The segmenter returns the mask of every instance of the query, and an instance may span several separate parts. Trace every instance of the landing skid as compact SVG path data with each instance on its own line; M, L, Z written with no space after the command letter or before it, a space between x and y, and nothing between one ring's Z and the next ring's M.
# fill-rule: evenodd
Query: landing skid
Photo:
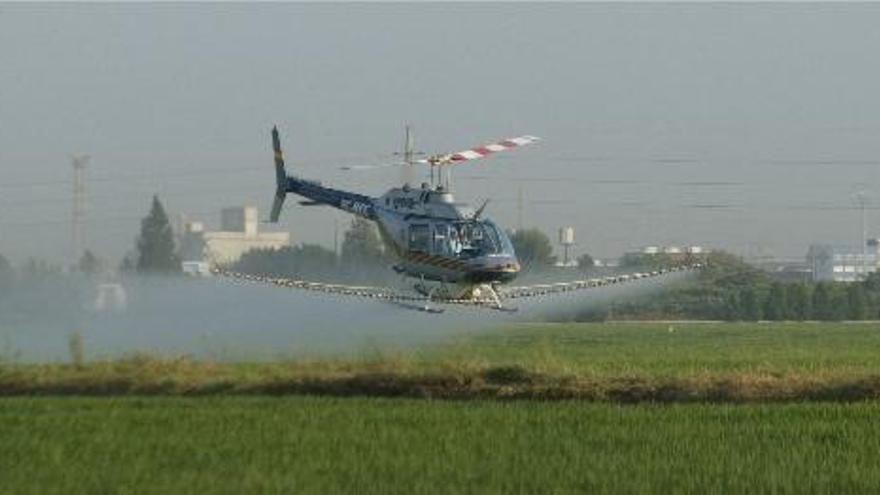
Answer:
M480 303L466 303L456 300L447 301L439 300L433 304L429 303L421 304L398 302L391 302L391 304L404 309L421 312L429 314L444 314L447 309L439 305L451 305L469 307L473 307L507 313L514 313L518 312L518 308L512 307L496 306L492 304Z
M500 297L494 286L490 284L471 285L463 287L458 285L439 282L429 285L423 277L420 282L414 285L414 290L427 298L424 309L432 308L432 303L452 305L474 306L509 313L517 312L517 308L510 308L503 305ZM430 312L439 313L443 311L438 308Z
M400 302L393 302L394 305L404 309L422 312L432 314L443 314L446 310L429 304L415 304Z
M516 307L509 307L499 306L497 307L492 307L491 309L507 313L514 313L518 312L518 308Z

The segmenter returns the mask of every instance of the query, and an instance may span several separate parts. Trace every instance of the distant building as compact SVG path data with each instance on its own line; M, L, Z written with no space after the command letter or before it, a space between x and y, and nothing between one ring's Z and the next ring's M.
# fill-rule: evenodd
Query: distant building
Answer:
M678 262L685 262L704 259L711 251L701 246L663 246L652 245L645 246L635 251L626 252L623 259L638 259L648 257L658 257L662 255L665 259L669 259Z
M233 263L240 259L243 254L254 249L279 249L290 245L290 234L286 232L259 232L258 209L253 206L226 208L221 211L221 231L205 231L203 222L190 222L186 224L181 242L181 256L184 262L195 262L204 261L213 264L224 264Z
M571 259L567 261L557 260L553 265L558 268L579 268L579 263L577 259Z
M651 246L645 246L636 251L630 253L633 254L670 254L674 255L685 254L691 254L691 255L708 253L708 250L701 246L658 246L655 245Z
M854 246L823 244L815 244L810 246L807 256L807 262L811 268L814 281L852 282L864 279L868 274L877 271L878 265L878 253L876 240L872 246L869 240L869 247L865 248Z

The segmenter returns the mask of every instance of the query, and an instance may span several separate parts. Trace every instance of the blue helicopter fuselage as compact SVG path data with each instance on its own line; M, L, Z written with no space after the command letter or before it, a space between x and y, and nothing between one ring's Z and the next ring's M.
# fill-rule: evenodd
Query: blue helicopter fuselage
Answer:
M300 195L314 204L331 206L376 222L383 240L398 258L397 271L416 278L449 283L477 284L510 282L521 271L513 247L506 233L488 218L482 217L466 204L456 203L451 193L440 188L433 189L424 184L421 188L402 187L392 189L382 196L377 198L326 187L317 182L287 176L285 192Z

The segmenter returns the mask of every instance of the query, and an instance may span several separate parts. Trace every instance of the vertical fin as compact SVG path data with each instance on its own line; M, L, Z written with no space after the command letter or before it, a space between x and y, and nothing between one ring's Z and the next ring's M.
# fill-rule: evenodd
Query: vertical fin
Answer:
M287 177L277 126L273 126L272 131L272 136L274 157L276 176L276 191L270 215L270 221L274 223L278 221L287 192Z

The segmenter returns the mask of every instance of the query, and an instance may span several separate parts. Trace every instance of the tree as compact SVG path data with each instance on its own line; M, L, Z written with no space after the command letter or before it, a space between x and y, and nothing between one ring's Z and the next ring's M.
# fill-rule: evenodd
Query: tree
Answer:
M705 263L699 274L700 282L721 289L741 289L748 286L757 287L766 287L769 278L766 272L748 264L739 257L722 251L714 251L707 256Z
M580 256L577 259L578 266L580 269L585 271L591 269L595 266L595 262L594 258L590 255L585 253Z
M832 305L832 297L830 284L826 282L820 282L816 284L812 299L813 314L813 318L826 321L834 319L834 309Z
M101 269L102 264L101 262L94 253L87 249L83 254L78 263L78 270L88 275L96 275Z
M624 268L634 268L650 270L658 269L673 266L679 264L669 254L661 253L625 253L619 260L619 265Z
M870 292L880 292L880 272L870 272L867 276L863 283L865 289Z
M554 264L556 259L552 254L553 250L550 240L541 230L532 228L533 229L522 229L515 232L509 237L514 247L517 258L523 268L527 270L532 269L540 270Z
M355 217L352 222L349 228L345 233L341 249L341 259L343 263L350 266L355 265L376 264L382 262L384 257L384 248L375 226L372 222L361 217Z
M278 249L256 249L246 252L233 266L233 270L250 274L312 279L326 279L335 275L337 266L337 257L333 251L317 245L304 244L299 246L289 246Z
M737 292L729 291L724 296L718 311L720 318L727 321L735 321L741 318L740 306L741 306L739 294Z
M767 300L764 307L764 318L768 320L784 320L788 318L789 312L787 299L786 288L784 284L780 282L774 282L771 286Z
M802 321L812 319L812 300L810 286L805 283L793 283L786 286L788 309L788 319Z
M390 261L386 255L385 246L374 223L361 217L356 217L352 222L349 228L344 234L337 272L339 277L346 282L372 284L382 283L394 273L386 268Z
M0 294L2 294L12 287L14 280L14 272L11 265L3 255L0 255Z
M756 289L752 286L748 286L742 290L740 299L741 305L740 316L742 320L749 321L757 321L761 319L761 307Z
M134 253L128 252L123 258L120 263L119 267L119 271L125 273L133 273L136 269L136 264L135 260L136 256Z
M832 283L830 287L831 289L831 320L838 321L846 319L850 313L849 306L849 301L846 288L850 285L846 283Z
M141 222L141 232L137 242L138 256L136 266L137 271L143 273L178 273L181 269L180 261L175 252L173 233L166 213L158 197L154 196L149 214Z
M868 307L866 293L863 284L859 283L852 283L847 288L847 307L848 311L847 318L851 320L865 320L868 316Z
M51 264L45 260L31 257L26 262L23 272L27 278L35 279L48 277L61 273L61 267Z

